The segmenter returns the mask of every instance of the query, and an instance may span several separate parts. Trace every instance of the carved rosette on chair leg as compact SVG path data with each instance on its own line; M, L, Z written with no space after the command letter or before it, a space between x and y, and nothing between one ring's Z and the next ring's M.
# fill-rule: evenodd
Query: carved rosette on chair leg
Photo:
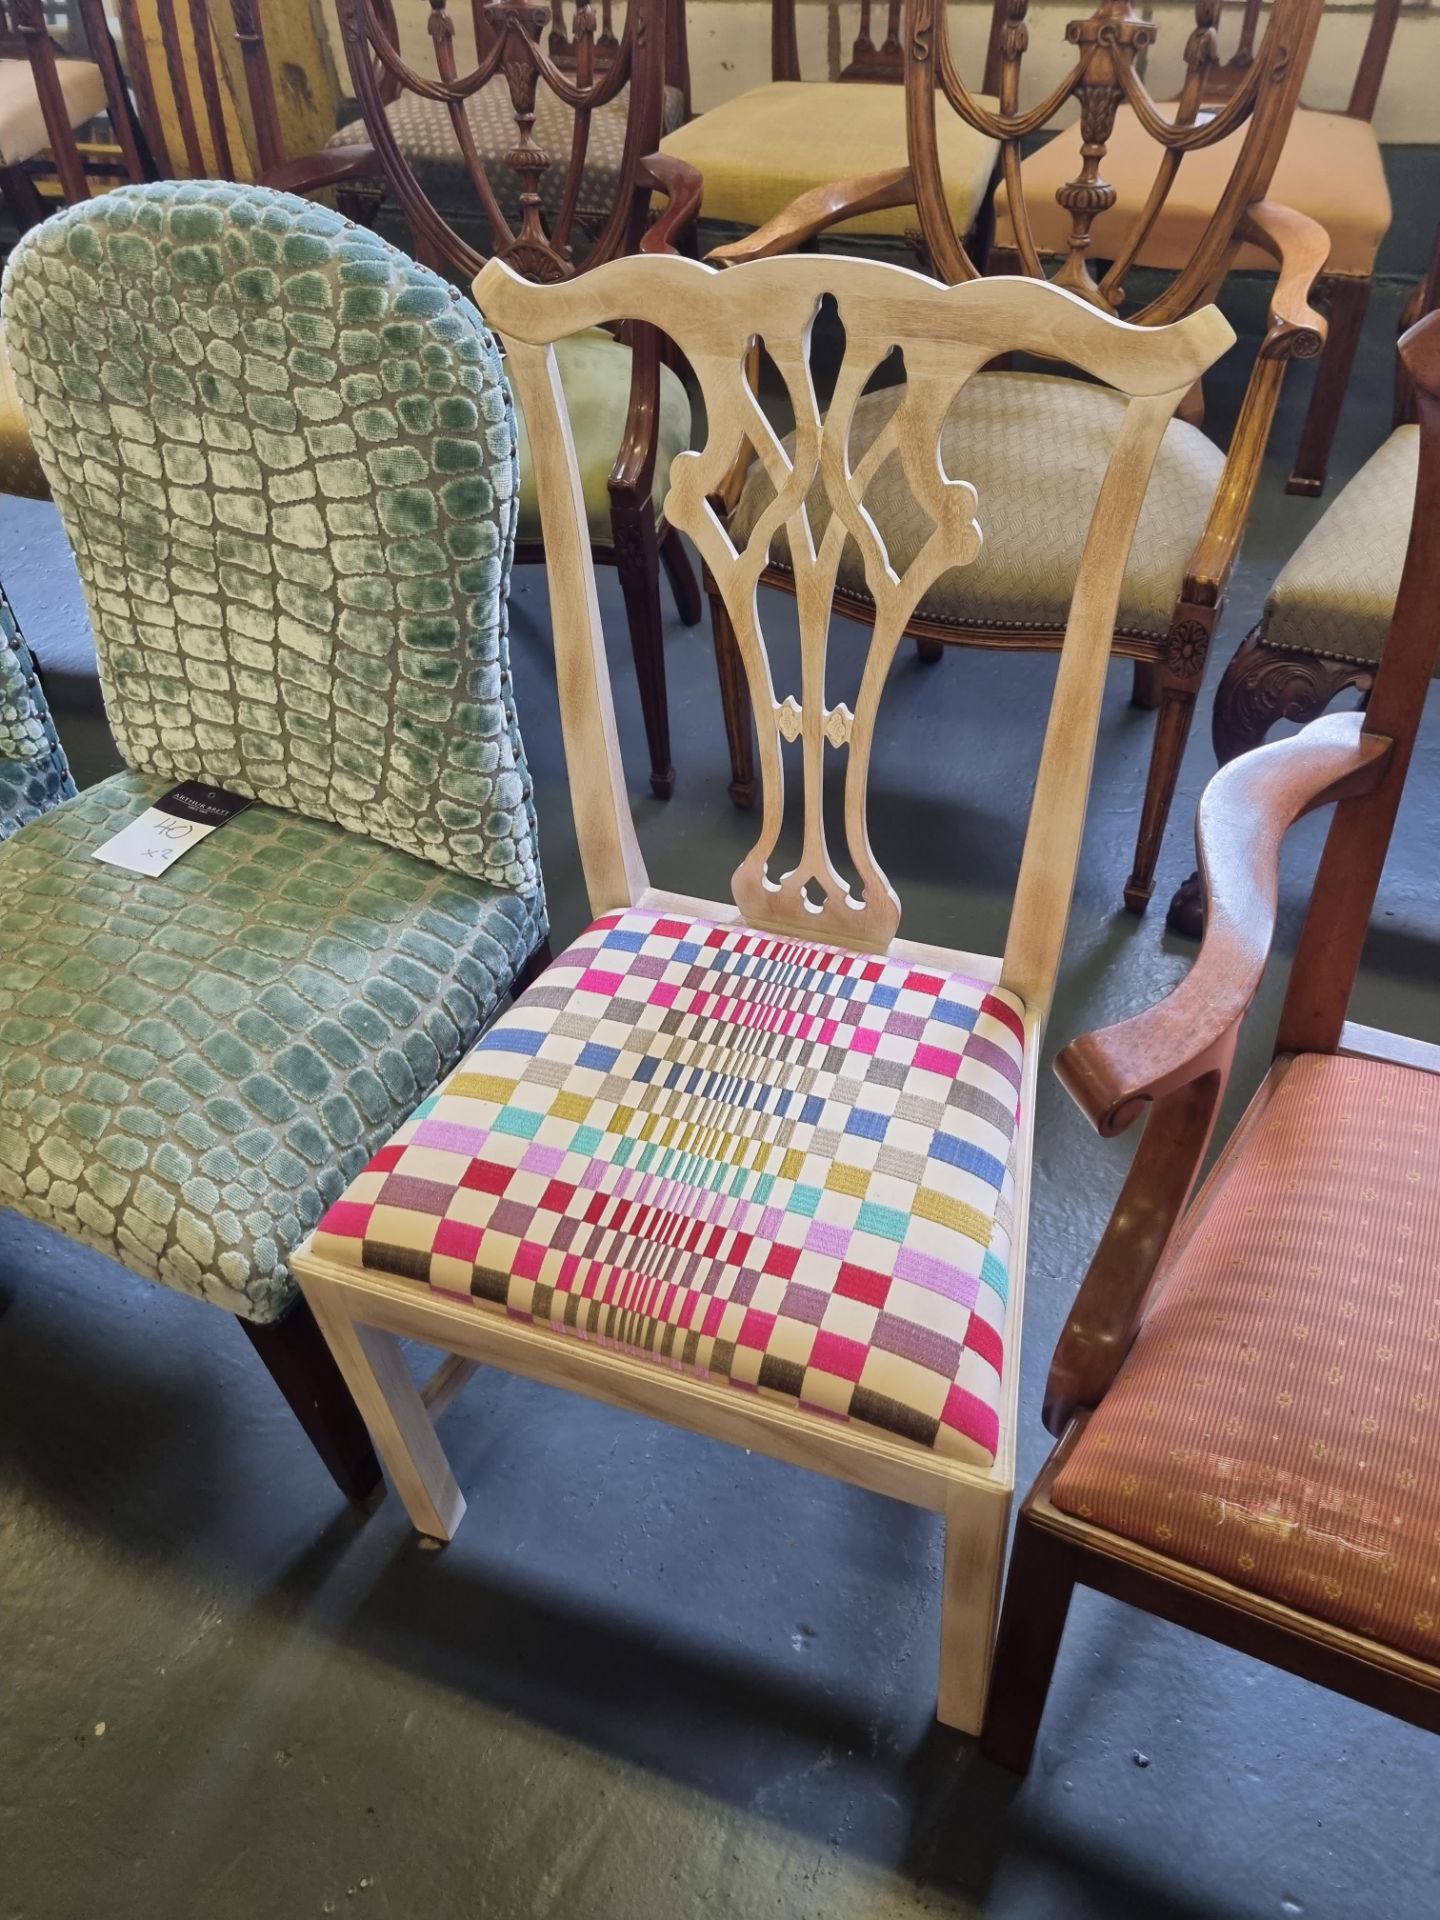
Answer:
M1261 623L1247 635L1227 667L1217 689L1212 716L1212 738L1217 764L1222 766L1264 743L1272 727L1282 719L1301 726L1316 718L1347 688L1355 687L1365 700L1373 683L1374 669L1363 664L1265 645ZM1204 902L1198 873L1192 873L1176 892L1167 914L1167 924L1173 932L1198 940L1204 928Z
M1144 912L1153 893L1155 870L1203 676L1217 609L1182 600L1167 638L1165 659L1154 670L1158 677L1158 707L1155 733L1132 872L1124 889L1125 906L1133 913Z

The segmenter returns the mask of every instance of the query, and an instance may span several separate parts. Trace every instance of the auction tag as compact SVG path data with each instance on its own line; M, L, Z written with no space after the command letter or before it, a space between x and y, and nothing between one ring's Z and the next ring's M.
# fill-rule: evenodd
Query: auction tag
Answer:
M219 788L186 781L159 797L146 811L97 849L92 857L105 863L151 878L161 875L184 854L252 804L250 799Z

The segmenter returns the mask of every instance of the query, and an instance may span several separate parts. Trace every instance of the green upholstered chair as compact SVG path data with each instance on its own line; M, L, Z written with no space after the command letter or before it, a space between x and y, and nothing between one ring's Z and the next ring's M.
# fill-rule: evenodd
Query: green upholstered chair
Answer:
M514 417L497 350L474 309L428 271L333 212L258 187L168 183L123 189L60 214L24 238L12 257L2 290L9 354L34 443L74 547L93 623L109 718L128 768L16 833L0 854L0 1203L60 1229L135 1271L237 1314L346 1491L368 1492L376 1463L288 1271L288 1253L406 1114L463 1056L542 948L547 934L530 787L511 694L505 613L518 489ZM191 777L250 796L256 803L156 880L96 862L93 851L172 784Z
M0 585L0 843L76 792L34 665L9 602Z

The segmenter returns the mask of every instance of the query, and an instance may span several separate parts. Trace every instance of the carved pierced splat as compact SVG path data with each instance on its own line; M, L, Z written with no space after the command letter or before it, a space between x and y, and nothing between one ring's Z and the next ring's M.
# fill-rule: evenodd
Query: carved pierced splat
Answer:
M420 251L473 276L486 259L438 214L396 138L385 105L406 95L443 104L480 213L489 230L492 252L531 278L555 282L575 272L575 245L582 232L588 241L587 264L638 249L649 212L649 187L639 181L640 162L658 148L663 126L664 0L629 0L622 37L614 35L609 0L603 0L600 18L588 0L574 6L567 32L563 15L536 0L472 0L477 64L466 74L458 72L454 21L446 0L429 0L428 27L435 73L421 75L402 57L389 0L340 0L340 21L360 109L387 178L413 225ZM596 210L587 178L595 115L625 94L625 140L613 202ZM501 156L479 147L470 108L483 89L504 85L515 137ZM550 153L535 136L537 101L546 90L572 111L567 149ZM498 157L516 186L514 204L503 206L492 177ZM563 162L565 175L547 213L544 186L553 166Z
M1170 327L1133 330L1056 287L1005 279L950 288L874 260L787 256L717 272L679 257L616 261L553 289L527 286L496 261L476 281L476 299L507 343L510 371L534 450L550 571L562 718L583 862L595 910L665 898L649 890L624 795L581 493L550 341L585 327L643 316L672 337L693 370L703 393L707 442L674 462L665 518L695 539L734 623L758 732L764 796L758 841L733 876L733 909L690 901L689 911L863 950L885 951L895 938L901 906L870 845L867 821L870 762L881 695L896 647L920 598L940 575L978 553L986 507L962 476L942 470L942 425L965 381L1000 352L1057 354L1130 398L1094 512L1061 658L1002 978L1037 1008L1048 999L1074 879L1096 724L1123 569L1154 455L1179 398L1234 336L1212 308ZM858 547L875 622L855 707L826 706L826 666L834 583L846 540ZM801 626L799 684L777 689L763 629L758 583L782 527L789 542ZM932 531L901 574L865 506L882 465L897 458ZM774 492L743 547L735 547L712 501L746 444L763 464ZM905 360L905 393L874 443L852 458L854 409L877 369L897 347ZM817 395L809 362L813 321L828 293L844 330L845 352L828 404ZM801 744L802 849L792 871L771 874L786 802L782 739ZM752 338L762 333L796 422L793 437L781 439L746 377ZM844 875L826 834L822 801L826 750L844 753Z
M1029 45L1028 0L997 0L983 87L1000 101L993 111L970 91L950 51L943 0L910 0L907 120L911 166L923 240L937 273L951 281L973 278L977 272L951 222L940 168L936 131L936 112L950 110L1001 144L1002 172L1019 271L1036 278L1046 274L1021 183L1022 145L1071 100L1079 109L1082 154L1078 173L1055 194L1070 223L1055 281L1112 312L1123 303L1125 278L1160 216L1185 155L1244 132L1230 179L1191 258L1171 286L1136 319L1171 320L1214 296L1238 247L1238 228L1248 206L1264 197L1291 118L1324 0L1274 0L1259 49L1253 47L1258 0L1247 6L1243 65L1232 66L1223 99L1216 88L1220 0L1195 0L1196 26L1185 45L1185 79L1178 100L1162 107L1149 95L1138 66L1158 31L1128 0L1102 0L1091 15L1068 23L1065 38L1076 50L1075 65L1043 99L1021 108L1021 77ZM1155 145L1155 175L1143 203L1120 210L1133 218L1102 279L1090 266L1093 224L1116 207L1116 188L1105 176L1105 160L1122 106L1129 110Z

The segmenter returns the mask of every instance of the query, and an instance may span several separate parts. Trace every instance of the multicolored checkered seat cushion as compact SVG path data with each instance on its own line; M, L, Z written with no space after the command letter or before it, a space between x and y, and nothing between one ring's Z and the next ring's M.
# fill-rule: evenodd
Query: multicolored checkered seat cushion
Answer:
M598 919L500 1019L323 1218L313 1245L320 1256L469 1298L484 1307L830 1415L862 1422L961 1459L988 1464L997 1444L1024 1012L1014 996L974 978L633 909Z

